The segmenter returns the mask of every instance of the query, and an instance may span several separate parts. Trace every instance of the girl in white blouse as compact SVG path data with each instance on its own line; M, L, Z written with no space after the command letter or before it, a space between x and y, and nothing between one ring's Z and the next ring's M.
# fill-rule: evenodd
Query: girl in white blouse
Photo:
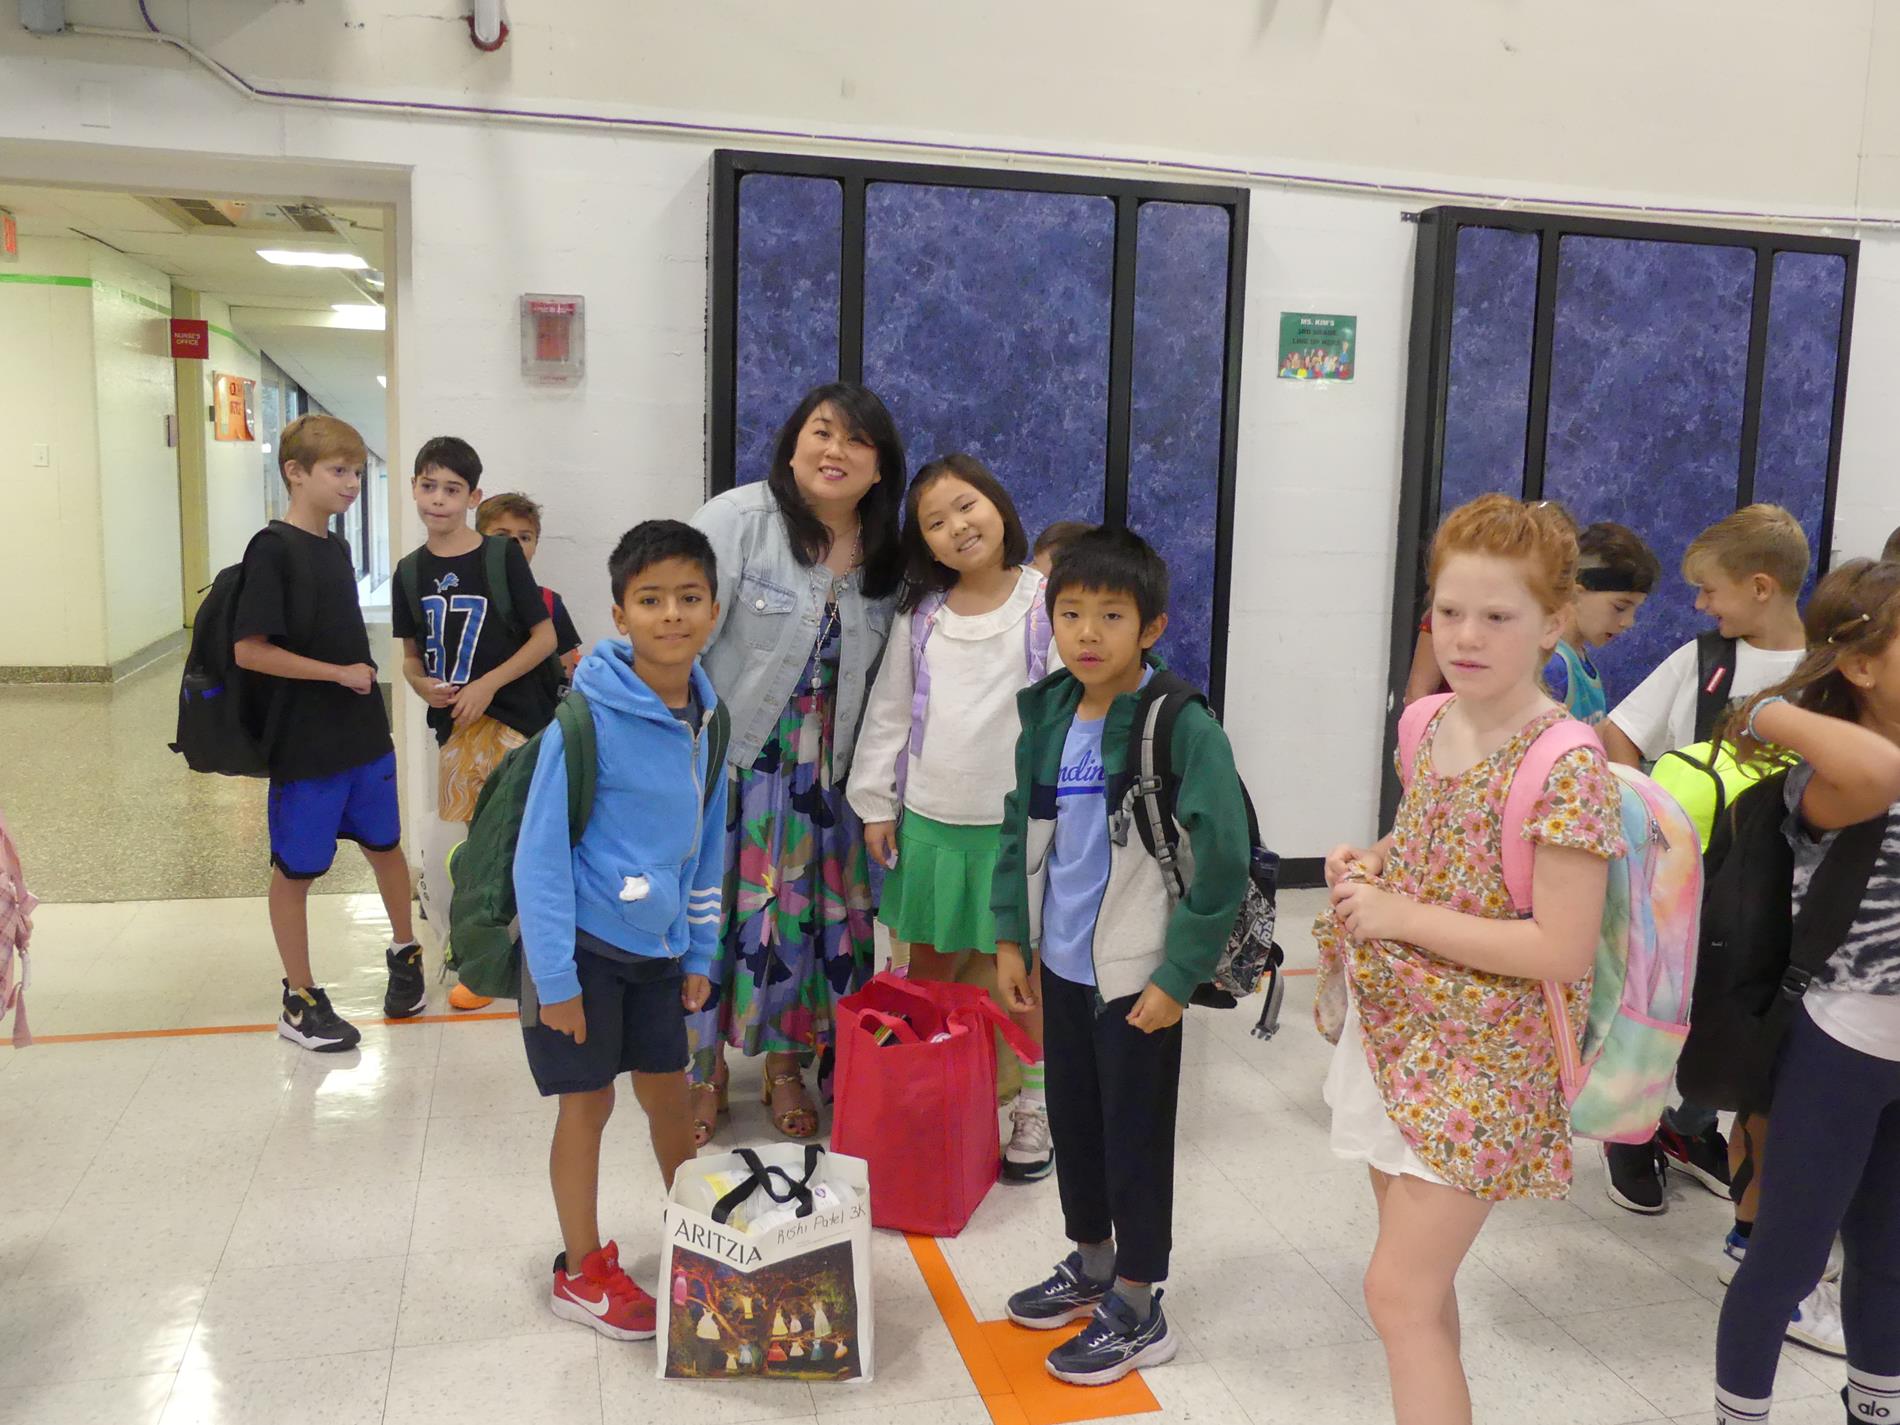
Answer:
M1027 564L1028 541L1009 494L986 467L971 455L955 454L925 464L908 490L903 533L907 584L881 669L867 706L848 787L848 802L864 821L868 854L888 869L879 916L896 941L909 943L909 973L916 978L995 986L995 929L989 900L1005 797L1014 785L1014 752L1019 730L1017 694L1050 671L1052 655L1043 576ZM1053 1165L1040 1065L1024 1069L1003 1164L1005 1176L1024 1181L1045 1176ZM1040 1043L1039 1013L1017 1020Z

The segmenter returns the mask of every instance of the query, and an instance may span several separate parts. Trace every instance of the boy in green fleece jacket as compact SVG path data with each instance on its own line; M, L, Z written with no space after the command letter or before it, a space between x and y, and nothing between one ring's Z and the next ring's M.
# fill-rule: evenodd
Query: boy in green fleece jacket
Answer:
M1159 554L1132 532L1102 528L1077 537L1062 548L1048 583L1047 600L1064 669L1021 693L1016 787L1006 801L993 887L999 991L1013 1009L1043 1008L1049 1113L1065 1229L1077 1246L1048 1279L1011 1297L1008 1314L1020 1325L1047 1330L1086 1316L1091 1324L1047 1358L1049 1373L1071 1384L1104 1385L1177 1353L1154 1284L1166 1278L1171 1238L1174 1145L1184 1008L1195 988L1208 978L1234 925L1247 885L1250 842L1244 800L1229 743L1218 722L1197 702L1179 715L1170 751L1180 779L1176 807L1186 898L1174 903L1157 863L1133 831L1134 784L1140 759L1135 710L1153 660L1143 657L1165 631L1169 574ZM1023 946L1035 950L1040 976L1032 977Z

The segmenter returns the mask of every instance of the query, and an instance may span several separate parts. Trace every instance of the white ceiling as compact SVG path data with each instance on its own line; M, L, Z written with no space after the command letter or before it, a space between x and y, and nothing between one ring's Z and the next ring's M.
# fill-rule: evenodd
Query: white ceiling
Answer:
M263 351L328 409L360 428L371 447L388 458L385 390L375 379L385 372L385 333L329 327L333 303L363 303L370 298L344 270L274 266L255 255L259 249L349 251L361 256L375 273L385 269L384 210L318 204L338 231L335 235L302 231L254 205L242 220L260 226L235 229L197 227L141 198L166 199L170 194L139 195L20 184L0 184L0 207L13 213L24 236L89 238L104 243L233 308L232 327L252 345Z

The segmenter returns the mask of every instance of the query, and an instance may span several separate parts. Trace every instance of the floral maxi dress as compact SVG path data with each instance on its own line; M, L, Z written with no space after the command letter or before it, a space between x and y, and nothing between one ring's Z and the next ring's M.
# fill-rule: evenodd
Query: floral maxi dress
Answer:
M868 976L873 954L873 900L861 822L846 803L843 782L833 779L834 722L842 637L836 604L828 604L811 654L777 725L751 766L734 771L728 798L728 855L724 883L724 922L718 959L725 972L711 1005L688 1018L694 1082L709 1082L721 1039L748 1054L796 1052L806 1064L833 1045L836 999L860 987Z
M1573 1175L1569 1114L1560 1087L1553 1029L1539 981L1472 970L1400 941L1352 942L1329 908L1314 923L1321 959L1314 1014L1323 1034L1338 1042L1349 990L1358 1011L1368 1066L1389 1118L1425 1165L1446 1182L1485 1200L1564 1197ZM1442 709L1424 733L1411 782L1399 807L1381 885L1426 904L1491 918L1515 918L1502 873L1503 807L1513 773L1537 736L1565 715L1556 709L1530 722L1495 754L1459 774L1440 776L1432 765L1432 748ZM1571 847L1607 859L1623 852L1618 785L1601 751L1581 747L1557 761L1521 832L1536 845ZM1580 1026L1588 1015L1589 976L1566 987L1571 1022Z

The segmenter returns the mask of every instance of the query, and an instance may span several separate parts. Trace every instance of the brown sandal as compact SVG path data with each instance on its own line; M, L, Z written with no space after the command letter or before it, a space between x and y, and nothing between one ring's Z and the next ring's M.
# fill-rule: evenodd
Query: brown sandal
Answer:
M767 1072L760 1102L771 1109L774 1091L789 1084L796 1084L804 1102L771 1114L774 1125L784 1137L797 1141L807 1140L817 1135L819 1128L819 1116L816 1107L811 1101L801 1073L797 1070L774 1074Z
M695 1102L692 1125L696 1148L703 1148L710 1143L715 1133L718 1118L729 1113L729 1077L723 1063L709 1082L689 1084L689 1096L710 1092L714 1095L711 1118L701 1116L704 1106L703 1098Z

